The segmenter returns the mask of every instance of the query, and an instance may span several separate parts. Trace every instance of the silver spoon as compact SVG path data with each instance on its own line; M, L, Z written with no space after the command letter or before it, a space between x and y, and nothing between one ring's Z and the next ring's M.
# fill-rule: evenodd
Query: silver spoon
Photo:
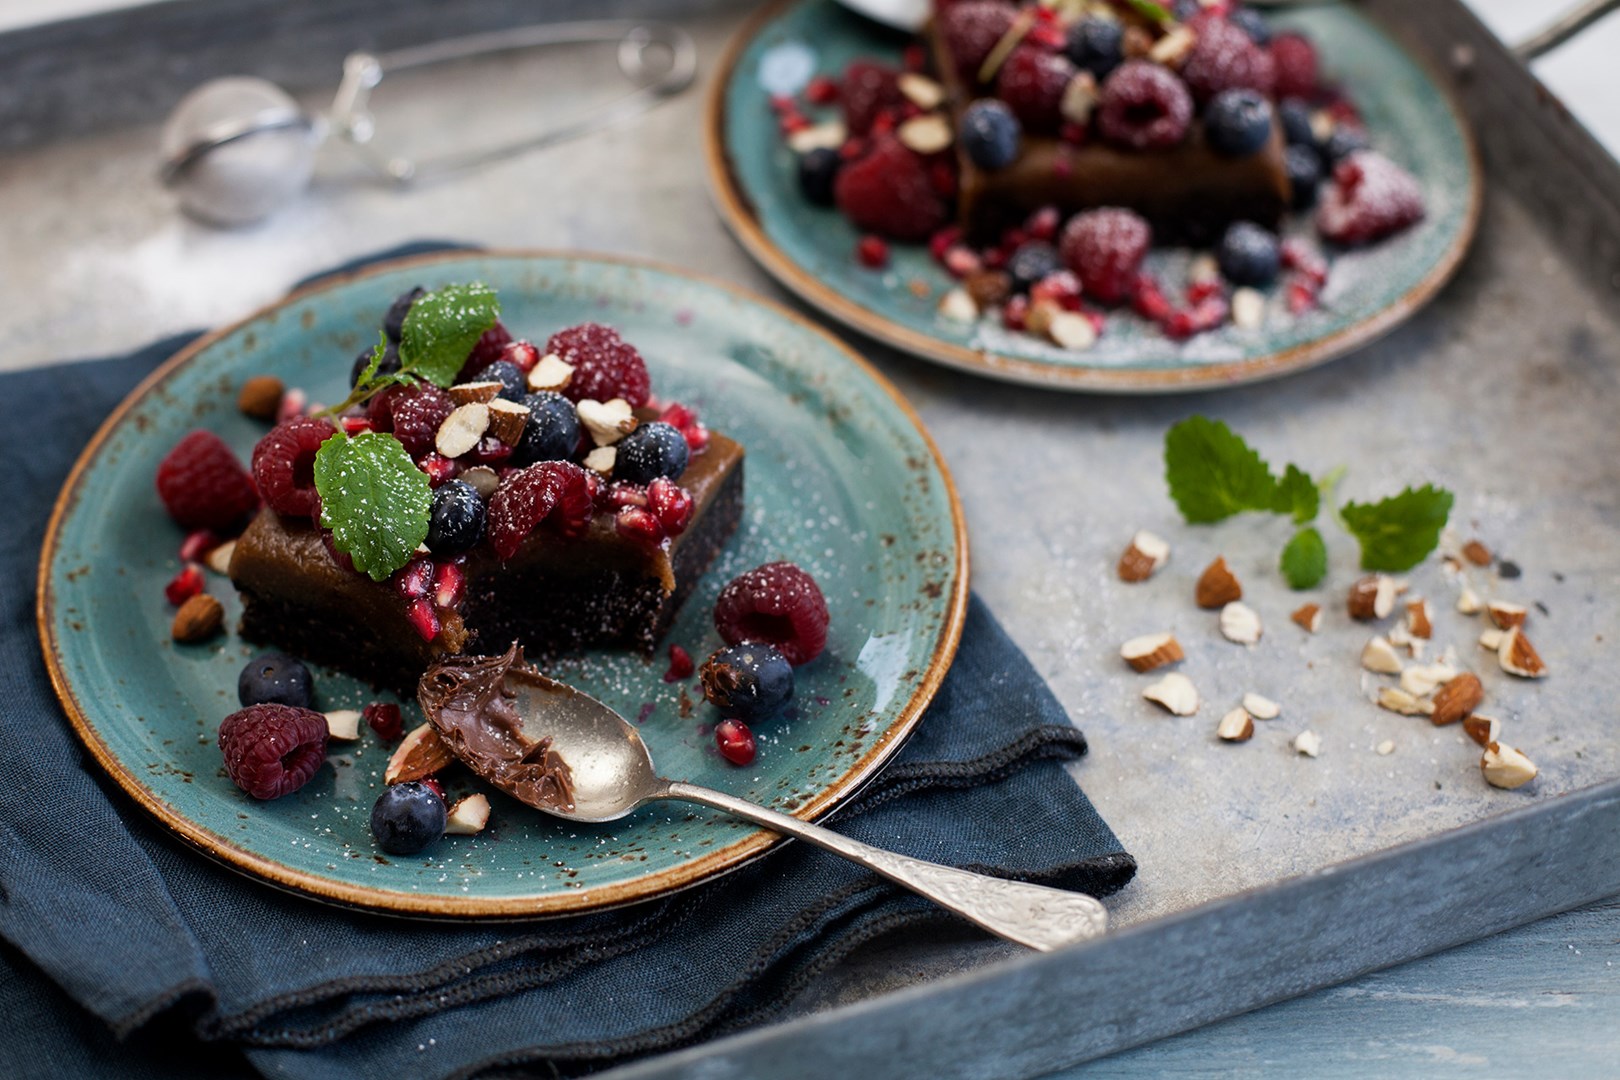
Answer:
M542 811L572 821L598 823L621 819L649 801L676 800L703 804L841 855L953 911L990 932L1042 952L1101 936L1107 925L1106 909L1096 900L1084 894L978 874L892 853L719 791L660 777L637 730L614 710L578 690L521 665L521 652L515 648L502 657L460 659L437 665L423 676L420 695L424 709L450 749L483 777L512 796Z

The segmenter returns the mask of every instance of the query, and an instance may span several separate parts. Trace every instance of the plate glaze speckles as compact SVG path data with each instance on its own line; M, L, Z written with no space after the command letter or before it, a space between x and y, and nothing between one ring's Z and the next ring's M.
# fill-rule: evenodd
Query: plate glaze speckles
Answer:
M992 377L1060 389L1145 393L1219 387L1269 378L1327 361L1382 335L1422 306L1450 278L1473 236L1480 208L1482 173L1470 135L1450 97L1426 71L1350 5L1323 5L1271 16L1277 25L1301 29L1326 45L1323 63L1329 75L1347 86L1366 119L1375 146L1414 172L1423 184L1429 212L1422 223L1391 241L1336 258L1320 307L1298 317L1288 314L1281 284L1271 291L1263 324L1256 329L1225 328L1178 344L1130 313L1113 316L1094 347L1067 351L1031 335L1006 331L993 317L964 325L938 313L939 298L953 282L921 246L893 245L887 269L863 269L852 257L859 234L837 210L810 205L798 190L794 154L782 143L765 86L778 93L788 75L802 75L807 53L817 73L835 75L858 56L898 62L906 39L859 17L832 0L781 0L760 13L735 41L716 76L706 122L710 178L723 218L743 246L778 281L827 314L879 340L915 355ZM1174 300L1186 278L1186 251L1156 251L1148 263ZM1303 218L1292 226L1298 235L1312 235Z
M481 279L500 291L504 322L517 335L541 340L559 328L594 319L616 325L646 356L659 395L699 406L706 423L741 440L748 452L744 522L689 600L665 644L683 644L699 661L719 644L710 613L719 590L734 574L779 557L797 561L821 582L833 616L828 652L798 672L796 706L778 722L759 724L760 757L741 770L718 758L697 681L664 683L665 659L597 651L547 668L640 722L660 770L814 819L852 792L899 747L944 675L959 637L967 580L965 535L951 480L909 408L859 359L809 322L722 284L639 262L502 252L416 258L327 281L187 349L132 395L91 443L63 491L41 560L40 630L58 692L86 747L130 794L181 835L222 860L283 886L337 902L423 915L508 917L576 912L649 898L734 867L766 850L775 837L721 815L658 804L607 827L559 822L496 794L489 830L477 837L448 837L417 858L384 856L370 839L368 820L389 751L368 731L357 744L334 744L328 764L300 793L269 803L252 802L224 776L214 738L219 720L236 708L236 673L256 649L232 635L198 647L170 643L162 586L175 570L180 531L164 514L150 486L158 459L187 431L200 425L220 433L245 458L264 428L234 410L236 387L251 374L270 373L326 402L343 392L351 358L371 339L391 298L412 285ZM321 709L358 708L376 696L346 675L316 671ZM241 610L226 580L209 577L233 627ZM479 787L469 774L447 773L451 797ZM406 703L408 724L421 722L414 703Z

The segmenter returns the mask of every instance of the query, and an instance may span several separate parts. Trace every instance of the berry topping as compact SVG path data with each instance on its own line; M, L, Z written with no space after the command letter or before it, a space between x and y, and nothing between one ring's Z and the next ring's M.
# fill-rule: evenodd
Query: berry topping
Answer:
M1335 164L1356 151L1370 149L1370 141L1365 131L1355 125L1337 125L1322 147L1322 153L1328 163Z
M859 264L869 269L881 269L888 264L889 252L887 243L880 237L869 235L861 237L856 246L855 257Z
M473 548L484 536L486 514L483 502L474 488L464 480L450 480L438 487L433 494L426 544L435 555L448 556L460 554Z
M1288 99L1282 101L1277 108L1279 119L1283 128L1285 140L1289 145L1298 145L1315 149L1317 141L1311 119L1311 110L1305 103L1297 99Z
M1076 68L1062 54L1052 53L1031 44L1024 44L1015 49L1001 68L997 81L998 96L1011 108L1026 130L1042 133L1055 133L1062 121L1060 106L1065 88L1076 73Z
M1311 98L1316 94L1319 81L1317 52L1309 40L1297 33L1281 33L1272 38L1268 50L1274 66L1274 91L1278 98Z
M391 304L383 320L382 329L390 342L397 342L400 338L404 321L412 305L428 291L424 287L418 285L399 295Z
M795 666L810 662L825 648L829 616L825 599L813 578L793 563L773 562L744 573L726 585L715 604L714 617L717 630L728 644L756 643L772 645Z
M834 202L834 185L842 160L837 150L829 147L820 147L802 154L798 161L798 179L801 190L807 200L813 204L821 206L832 206Z
M435 565L432 589L432 595L435 605L441 610L450 611L459 607L466 594L466 574L461 560L442 561Z
M605 402L621 397L634 408L645 406L650 394L650 381L644 361L635 348L623 341L614 329L595 323L588 323L553 334L545 350L576 368L563 394L575 402L588 399Z
M876 139L865 157L845 163L835 180L835 199L838 206L858 229L906 241L923 241L946 222L949 209L933 188L924 160L892 137L884 136Z
M525 376L537 366L541 357L539 349L531 342L524 340L510 342L502 352L501 362L511 363ZM521 396L510 400L521 400ZM483 378L491 377L486 373Z
M184 563L202 562L210 551L217 547L223 542L221 537L211 529L198 529L187 534L179 549L179 558Z
M688 651L678 644L671 644L669 651L670 664L663 676L665 682L674 682L683 681L691 677L695 670L695 664Z
M1123 60L1123 32L1120 24L1114 20L1089 16L1072 23L1068 29L1065 50L1069 59L1076 67L1091 72L1099 81L1110 74Z
M660 545L666 537L663 527L656 516L647 508L630 505L622 507L615 513L615 529L620 535L652 547Z
M487 514L487 528L491 544L500 559L510 559L534 529L544 523L557 535L572 538L582 535L589 523L593 503L584 470L571 462L550 461L528 466L509 475L490 498Z
M254 704L226 717L219 727L218 740L228 777L252 798L270 800L296 791L309 781L324 762L328 735L327 721L322 714L306 708L277 704Z
M670 424L655 421L641 424L618 442L613 476L617 480L639 485L649 484L657 477L679 478L687 467L690 451L683 434Z
M970 84L977 82L979 70L995 46L1012 26L1017 14L1013 5L1002 0L967 0L952 5L938 13L939 31L962 79Z
M380 739L386 742L393 742L403 735L403 717L399 705L392 703L375 702L365 706L362 711L363 718Z
M1258 45L1239 27L1223 20L1211 18L1201 21L1196 42L1181 70L1181 74L1194 98L1202 106L1224 90L1249 89L1266 96L1272 93L1275 81L1275 70L1271 55Z
M854 135L863 136L872 130L873 124L882 111L901 106L906 101L898 86L898 72L886 66L863 60L857 60L850 63L846 69L840 94L846 128Z
M268 652L251 659L238 674L238 697L242 706L272 704L308 709L313 707L314 695L313 680L309 670L300 660L279 652Z
M499 398L514 402L521 402L527 392L525 371L511 360L503 359L492 364L481 373L480 379L486 381L499 381L502 387L498 394Z
M1185 138L1193 113L1192 99L1185 84L1167 69L1147 61L1133 60L1123 64L1110 75L1103 85L1097 121L1101 134L1110 141L1137 150L1162 149L1176 146Z
M1229 21L1240 29L1256 44L1260 46L1268 45L1272 39L1272 30L1264 17L1251 8L1238 8L1228 14Z
M1229 225L1218 246L1216 254L1221 274L1228 281L1238 286L1267 287L1275 281L1280 267L1279 240L1275 234L1252 222L1240 221Z
M992 99L981 99L970 104L963 114L959 134L963 149L973 163L983 169L998 170L1012 163L1018 154L1023 129L1016 116L1005 103Z
M384 355L377 369L373 374L373 378L397 373L402 365L396 340L389 340L385 346ZM369 366L374 356L374 348L368 347L358 354L351 368L349 383L352 388L357 384L361 375Z
M313 418L295 418L279 425L264 436L255 447L252 460L253 479L268 505L280 514L316 519L318 515L318 498L314 483L314 458L322 444L337 432L327 420Z
M1007 264L1006 271L1010 275L1013 288L1019 292L1026 292L1034 285L1064 268L1056 249L1052 244L1040 241L1030 241L1018 247Z
M425 557L419 556L412 559L392 575L390 580L395 590L401 598L407 601L426 596L431 588L433 573L433 562Z
M838 82L825 75L819 75L812 78L806 86L804 96L811 104L824 105L829 105L838 101L840 96L840 88Z
M1315 203L1322 176L1321 159L1314 149L1303 145L1290 145L1285 152L1285 167L1289 177L1292 193L1292 205L1294 209L1307 209Z
M1318 230L1328 240L1347 246L1363 244L1384 238L1408 227L1424 216L1422 188L1411 175L1387 158L1373 151L1357 151L1335 166L1332 180L1323 193L1316 219Z
M516 460L522 464L554 460L567 460L578 446L580 435L580 425L574 404L560 393L543 391L526 396L522 402L530 411L522 436L516 449Z
M156 473L156 488L166 510L177 523L188 529L213 528L229 531L259 506L259 496L252 479L225 442L211 432L199 430L188 434L161 460Z
M1064 261L1079 278L1086 294L1106 303L1117 303L1128 298L1134 288L1137 275L1152 241L1151 229L1144 219L1131 211L1117 208L1104 208L1077 214L1065 228L1061 243L1061 253Z
M647 488L646 507L658 520L665 533L672 536L684 532L691 520L694 508L692 497L686 490L667 478L660 477L651 481Z
M413 600L407 605L406 614L407 620L425 642L431 642L437 637L441 629L438 613L431 600L426 597L420 597Z
M704 696L723 712L746 721L753 721L773 715L784 706L793 694L794 676L792 667L781 653L769 644L743 644L724 647L716 652L702 665L701 676Z
M458 376L458 381L466 381L480 374L492 364L501 359L506 347L513 339L503 324L497 321L491 328L483 333L473 347Z
M428 476L430 487L436 489L456 476L461 469L456 460L448 458L435 452L430 452L416 461L417 467Z
M1270 139L1272 124L1272 110L1268 101L1257 91L1246 89L1230 89L1218 93L1207 107L1205 114L1205 133L1211 149L1223 156L1236 158L1249 156L1260 151Z
M414 460L434 450L438 430L456 406L444 391L430 384L423 384L403 391L391 401L392 432Z
M741 721L733 719L725 719L716 725L714 732L717 748L722 757L733 765L746 766L755 759L757 747L753 734L746 724Z
M371 830L380 848L389 854L410 855L418 853L437 841L444 835L447 818L445 803L440 794L420 780L404 782L390 786L379 796L373 807L370 820Z
M169 604L178 607L187 600L205 591L205 580L200 568L193 564L187 564L165 586L164 591L165 597Z

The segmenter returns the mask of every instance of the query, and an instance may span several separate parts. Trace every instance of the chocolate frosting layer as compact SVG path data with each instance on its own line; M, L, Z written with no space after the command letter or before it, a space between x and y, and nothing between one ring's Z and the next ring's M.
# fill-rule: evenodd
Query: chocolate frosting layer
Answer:
M574 810L572 774L567 764L551 746L551 738L530 739L513 701L523 683L549 691L560 685L523 663L522 647L514 643L504 655L487 657L451 657L431 665L422 675L417 697L425 715L457 758L490 783L528 805L566 812Z

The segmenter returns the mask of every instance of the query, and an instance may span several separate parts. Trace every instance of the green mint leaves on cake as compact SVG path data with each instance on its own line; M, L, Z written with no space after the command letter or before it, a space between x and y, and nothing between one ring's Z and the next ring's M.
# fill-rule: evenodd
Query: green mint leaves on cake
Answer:
M424 295L413 303L403 323L399 347L402 373L413 373L442 388L450 386L483 334L493 327L499 316L499 304L495 292L481 282L462 285L450 285Z
M1287 515L1299 528L1280 554L1279 568L1292 589L1309 589L1324 580L1328 569L1326 544L1321 533L1312 523L1344 470L1336 469L1319 482L1296 464L1287 464L1279 480L1265 459L1224 423L1196 415L1171 426L1165 438L1166 478L1170 496L1190 524L1211 524L1247 511ZM1346 503L1335 515L1361 546L1361 566L1370 571L1404 571L1418 564L1435 549L1454 502L1451 492L1428 484L1372 504Z
M356 568L380 582L405 564L427 536L432 495L428 477L411 459L402 444L390 434L363 432L352 437L334 436L323 443L314 460L314 480L321 499L321 524L332 530L334 544L351 558Z

